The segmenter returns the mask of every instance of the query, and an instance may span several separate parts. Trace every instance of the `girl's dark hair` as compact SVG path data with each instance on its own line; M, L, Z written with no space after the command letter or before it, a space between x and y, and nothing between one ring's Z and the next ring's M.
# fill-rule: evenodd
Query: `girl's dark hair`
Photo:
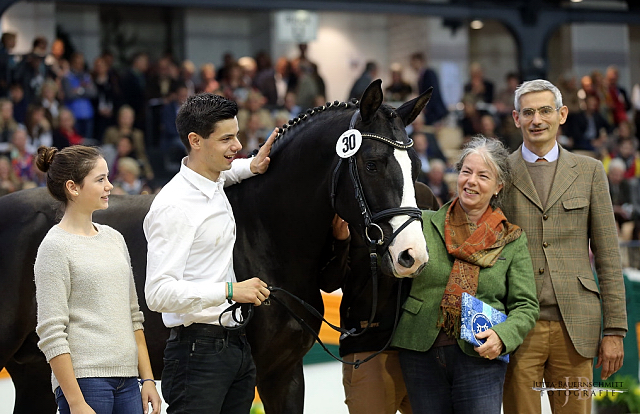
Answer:
M84 179L95 166L96 161L103 156L97 148L84 146L80 145L76 145L59 150L54 147L49 147L41 146L38 150L36 162L37 167L42 171L46 173L46 181L48 190L55 199L65 204L69 199L66 189L66 181L71 180L80 186Z

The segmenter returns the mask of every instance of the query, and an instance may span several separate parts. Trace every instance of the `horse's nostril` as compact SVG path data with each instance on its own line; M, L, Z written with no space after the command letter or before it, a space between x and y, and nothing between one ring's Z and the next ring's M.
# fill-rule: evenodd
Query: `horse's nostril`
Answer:
M410 249L408 249L401 252L398 258L398 263L404 267L406 268L410 268L414 265L415 261L415 260L410 253Z

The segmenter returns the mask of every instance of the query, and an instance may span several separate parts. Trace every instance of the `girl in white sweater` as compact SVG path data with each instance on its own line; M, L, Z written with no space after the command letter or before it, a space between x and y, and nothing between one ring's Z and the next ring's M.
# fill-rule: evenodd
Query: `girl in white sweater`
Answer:
M147 414L149 402L154 414L160 413L160 398L156 390L143 331L143 316L139 309L128 250L122 235L112 228L92 222L92 213L97 210L106 209L110 192L113 187L109 181L107 163L96 148L73 146L59 151L55 148L39 147L36 166L46 173L48 191L64 205L64 214L60 222L49 231L39 247L34 269L38 315L37 332L40 338L38 345L45 355L53 371L52 382L60 414Z

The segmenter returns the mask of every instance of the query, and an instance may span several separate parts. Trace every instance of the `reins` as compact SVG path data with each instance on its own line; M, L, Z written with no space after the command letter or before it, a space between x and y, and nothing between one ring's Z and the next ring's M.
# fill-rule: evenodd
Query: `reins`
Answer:
M316 341L330 357L344 364L352 365L357 369L362 364L367 362L388 349L390 345L396 330L399 318L401 304L402 280L399 281L398 288L396 310L392 332L387 342L382 349L370 355L363 360L347 361L333 354L327 347L320 338L318 333L302 318L295 313L284 301L272 293L276 292L281 292L287 295L299 303L314 316L323 321L334 330L341 333L340 340L342 340L348 336L356 336L361 334L366 331L371 324L370 322L365 329L358 334L353 334L353 330L347 330L332 324L321 314L313 307L297 296L283 289L275 287L268 287L272 294L269 298L282 305L287 312L308 332L313 336Z

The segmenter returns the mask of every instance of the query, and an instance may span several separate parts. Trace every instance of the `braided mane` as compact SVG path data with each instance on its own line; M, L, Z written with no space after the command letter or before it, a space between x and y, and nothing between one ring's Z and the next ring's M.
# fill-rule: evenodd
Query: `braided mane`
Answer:
M281 126L277 135L274 141L274 144L294 127L302 123L315 115L322 113L327 110L332 109L344 109L353 108L358 109L360 106L360 102L354 98L349 102L341 102L337 100L333 102L326 102L325 105L307 109L305 113L299 115ZM383 103L380 108L389 110L387 116L390 118L394 118L398 115L393 108Z

